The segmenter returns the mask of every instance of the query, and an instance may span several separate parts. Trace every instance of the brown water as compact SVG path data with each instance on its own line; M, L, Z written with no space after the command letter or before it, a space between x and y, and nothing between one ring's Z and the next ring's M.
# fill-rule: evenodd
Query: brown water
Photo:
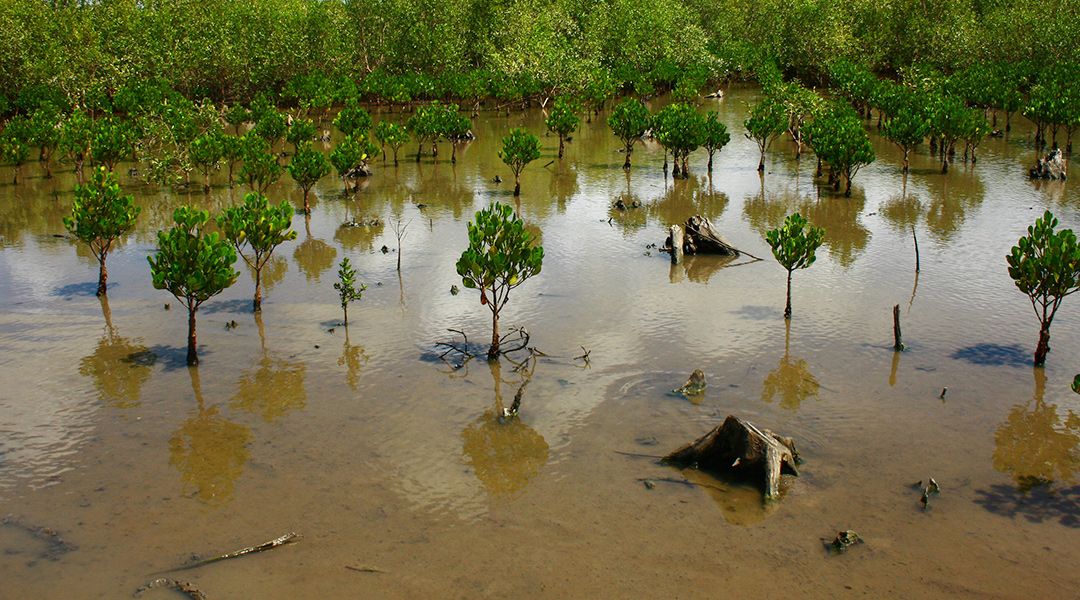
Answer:
M136 233L111 255L108 307L95 299L96 266L86 252L61 236L74 180L67 174L46 181L32 164L26 184L0 186L0 511L21 523L0 526L0 597L119 598L190 557L230 551L295 531L302 541L274 551L181 572L211 597L580 597L861 596L1074 597L1080 581L1080 399L1068 386L1080 366L1080 299L1067 299L1053 327L1052 350L1046 372L1028 366L1038 330L1029 302L1009 280L1003 256L1046 207L1070 227L1080 228L1080 196L1073 182L1032 184L1023 176L1034 155L1025 126L983 144L975 168L957 163L946 177L922 148L905 183L893 148L875 137L879 160L857 176L850 200L818 189L811 159L796 163L788 142L779 142L759 180L754 149L740 126L754 91L735 89L716 107L734 135L707 178L703 151L693 155L690 180L664 179L659 148L638 149L627 180L617 142L599 119L582 129L559 164L554 138L544 138L545 156L524 171L520 212L543 235L544 271L519 289L503 315L503 326L523 325L546 356L525 371L475 360L458 369L437 359L433 344L461 328L476 342L489 336L488 312L471 290L449 293L471 214L493 200L508 200L513 180L496 155L499 137L512 126L542 131L541 113L480 116L474 141L451 166L448 154L379 167L354 200L342 200L336 178L321 181L310 223L297 216L298 239L282 247L270 269L261 324L250 313L250 277L206 304L199 316L200 368L184 368L185 319L174 298L152 288L145 258L176 205L191 202L216 211L243 195L219 178L211 196L183 195L121 179L144 209ZM758 491L687 472L702 488L662 482L647 490L640 478L682 478L676 470L615 451L662 454L704 433L732 413L796 438L806 461L800 478L785 478L783 500L763 508ZM763 234L796 209L827 230L826 244L813 268L795 273L790 331L782 318L785 272L771 260L730 268L705 256L675 267L647 244L662 243L667 225L704 213L741 249L769 258ZM332 286L342 256L349 256L370 288L353 308L347 336ZM868 542L841 556L828 556L821 540L851 527ZM710 378L706 395L693 403L670 393L696 367ZM500 424L496 402L508 403L531 371L518 423ZM933 476L944 490L923 513L913 483ZM891 306L900 304L908 352L892 353ZM409 221L398 278L394 219ZM381 217L383 227L339 229L354 216ZM76 549L51 545L34 527L51 527ZM624 214L609 208L623 194L643 205ZM915 279L911 224L919 236L922 271ZM301 199L287 180L274 188L271 197ZM572 358L589 349L590 367Z

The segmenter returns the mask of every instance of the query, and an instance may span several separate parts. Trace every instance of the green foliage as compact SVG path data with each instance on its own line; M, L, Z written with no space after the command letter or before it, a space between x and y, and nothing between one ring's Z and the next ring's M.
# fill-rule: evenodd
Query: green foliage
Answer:
M216 232L205 232L204 228L210 219L208 211L182 206L173 211L175 225L170 229L158 232L158 250L155 255L148 257L154 288L168 291L189 310L189 323L187 359L188 366L197 364L195 325L195 314L203 303L232 285L240 274L231 267L237 258L233 246Z
M98 296L106 294L106 273L105 264L107 255L117 241L133 229L141 208L135 205L133 196L123 196L115 176L103 167L95 169L89 182L85 185L76 185L71 216L63 218L64 227L80 241L86 243L99 261L100 268Z
M348 136L358 137L365 137L372 126L372 119L368 111L361 107L356 99L349 99L344 107L338 114L334 120L333 123L341 132Z
M852 179L860 168L873 162L876 158L868 136L857 114L845 103L834 104L827 113L810 124L810 140L815 153L837 173L842 174L846 181L845 196L851 196ZM837 190L840 184L837 177L835 183Z
M406 123L406 127L418 144L416 160L419 162L423 147L427 143L434 143L442 132L442 126L444 119L444 107L436 101L431 104L419 107L409 118Z
M502 148L499 152L499 156L505 164L511 168L515 178L515 185L514 196L520 195L520 175L527 164L540 157L541 144L538 137L520 128L511 129L509 134L502 139Z
M294 153L298 151L302 145L310 144L318 131L313 121L309 119L296 119L288 128L286 136L286 140L294 146Z
M774 98L768 96L752 108L750 117L743 123L747 131L744 135L757 144L760 152L758 171L764 171L764 156L772 142L787 129L788 121L788 115L787 110L783 104Z
M709 111L705 116L703 124L703 136L701 144L707 151L709 157L707 169L711 172L712 170L714 154L719 151L730 142L730 135L725 124L719 120L719 114L715 111Z
M385 145L389 145L393 152L394 160L394 164L398 165L398 152L401 146L408 142L410 139L409 131L406 127L399 124L388 121L379 121L375 128L375 136L379 143Z
M822 228L812 225L798 213L793 213L786 218L783 225L766 233L766 239L772 250L774 257L787 271L787 302L784 315L786 320L791 318L791 275L794 270L809 268L816 260L816 251L824 241L825 232Z
M580 118L575 114L581 110L575 103L565 97L559 97L554 100L552 108L545 122L547 129L559 137L559 148L558 155L561 159L564 155L564 142L576 132L580 124Z
M217 224L225 238L232 243L242 258L255 271L256 285L253 307L256 312L261 309L261 273L276 247L283 243L295 239L297 234L291 228L291 223L294 212L292 206L286 200L277 205L270 205L268 199L259 192L249 192L245 196L242 205L227 208L216 219Z
M1071 386L1071 388L1075 393L1080 394L1080 374L1075 376Z
M191 142L188 153L191 163L204 174L204 192L210 192L210 172L218 168L225 157L225 147L224 136L219 132L209 132L201 135Z
M1035 366L1043 366L1048 351L1049 331L1052 322L1064 298L1080 289L1080 246L1072 229L1054 231L1059 221L1049 210L1029 228L1027 235L1020 238L1007 257L1008 272L1018 289L1027 295L1041 324L1039 343L1035 353Z
M362 140L347 135L334 149L331 153L329 159L343 181L347 193L350 188L348 178L354 170L363 165L369 156L366 151L369 144L366 139Z
M15 165L15 171L13 182L17 184L21 166L28 160L30 153L30 146L28 142L30 135L29 124L25 118L18 116L9 121L0 135L0 159Z
M683 176L688 177L688 155L702 145L705 140L705 118L691 106L679 103L673 103L659 111L653 118L653 130L654 136L664 148L672 154L675 165L674 171L677 176L680 172L680 163Z
M104 164L110 171L114 170L116 164L125 157L130 157L134 149L134 133L129 123L112 117L108 117L94 122L93 132L92 151L93 158L97 161Z
M942 172L947 173L950 153L956 141L964 135L969 125L969 111L960 98L942 94L936 94L931 97L928 104L930 119L931 135L937 137L940 143L939 150L942 162Z
M459 113L457 104L453 104L446 107L445 111L441 117L440 132L442 136L452 144L452 155L451 159L452 163L456 163L456 151L458 146L471 140L472 138L472 122L466 115Z
M924 115L912 109L904 107L895 112L884 124L882 128L882 134L900 148L903 153L903 169L905 173L909 170L909 156L911 151L924 141L930 132L930 123Z
M238 136L240 128L244 123L251 121L251 112L241 104L234 103L224 111L224 119L227 124L233 127Z
M240 151L243 165L239 175L240 182L246 184L250 190L261 194L280 179L283 169L277 161L277 157L271 152L270 143L261 137L249 133L241 138L241 147Z
M367 289L365 284L360 283L358 288L357 285L356 271L351 266L348 257L343 257L339 265L338 277L339 281L333 284L334 289L338 291L342 308L344 313L344 325L348 327L348 319L347 312L349 303L360 300L363 292Z
M493 336L488 355L491 359L499 354L498 318L500 312L508 300L511 291L541 271L544 252L541 246L535 245L531 234L525 229L524 222L514 214L510 206L495 202L489 207L477 212L473 221L468 224L469 245L461 255L456 265L457 273L462 277L463 285L470 289L479 289L481 293L481 304L489 307L493 317Z
M272 109L262 111L258 116L254 127L251 132L256 135L267 141L272 149L276 142L284 138L287 132L287 119L285 114Z
M615 106L607 121L610 128L623 144L625 155L623 169L629 169L631 164L631 156L634 144L640 141L643 135L652 126L652 117L647 107L640 100L633 98L627 98Z
M59 141L59 148L75 165L76 171L81 173L83 163L89 155L94 136L94 127L93 122L86 113L76 108L63 123Z
M303 210L305 214L310 213L308 198L310 190L319 180L330 172L330 164L322 153L313 149L308 145L299 149L293 157L287 169L290 176L301 188L304 193L304 205Z

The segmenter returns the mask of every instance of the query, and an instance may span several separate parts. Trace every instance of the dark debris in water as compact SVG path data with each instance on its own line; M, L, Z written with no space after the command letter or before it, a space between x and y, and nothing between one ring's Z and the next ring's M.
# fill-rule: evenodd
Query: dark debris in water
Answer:
M157 362L158 358L157 354L149 350L144 350L142 351L134 352L125 357L123 361L135 366L152 366Z
M826 544L827 548L832 552L837 554L846 552L850 547L864 543L864 541L858 533L853 530L839 531L834 539Z
M960 348L952 354L951 358L983 366L1014 366L1019 367L1030 366L1032 360L1029 352L1017 344L1008 345L985 343Z

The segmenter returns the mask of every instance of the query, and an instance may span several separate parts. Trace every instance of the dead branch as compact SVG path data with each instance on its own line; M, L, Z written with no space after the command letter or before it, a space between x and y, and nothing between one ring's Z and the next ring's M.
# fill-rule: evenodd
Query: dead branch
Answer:
M356 567L348 565L345 565L345 568L352 571L364 573L385 573L385 571L375 567L366 566Z
M147 591L151 589L164 587L175 590L186 595L193 600L206 600L206 595L192 584L189 582L183 582L178 580L165 578L158 578L140 587L134 592L133 596L138 597Z
M246 547L235 551L215 556L207 559L197 560L190 564L171 570L172 571L188 570L224 560L240 557L246 555L270 550L293 542L299 539L300 536L294 532L290 532L279 537L255 546Z
M516 347L500 351L504 355L519 351L527 348L530 338L529 332L523 327L512 327L509 332L502 337L499 342L500 348L509 339L516 334L518 338L517 341L521 343Z

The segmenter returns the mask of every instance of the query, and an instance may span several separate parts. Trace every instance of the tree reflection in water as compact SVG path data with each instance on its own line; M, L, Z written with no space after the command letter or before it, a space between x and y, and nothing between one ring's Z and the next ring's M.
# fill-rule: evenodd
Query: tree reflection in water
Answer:
M996 470L1010 474L1021 491L1027 491L1036 486L1057 482L1072 483L1076 472L1080 470L1080 417L1069 409L1063 421L1056 405L1046 403L1044 399L1046 376L1044 368L1034 368L1035 390L1031 401L1013 407L995 435L995 450L993 456L993 465Z
M105 332L92 353L80 360L79 373L92 379L102 401L118 408L130 408L139 405L142 385L149 379L152 372L150 365L153 361L153 356L146 347L120 335L113 325L107 297L103 295L100 300L105 321Z
M494 383L495 407L486 411L475 421L462 431L463 454L477 477L488 492L496 496L509 496L521 491L548 461L549 447L542 435L526 424L516 415L504 417L504 405L501 390L503 380L501 374L501 360L488 362ZM526 384L531 376L531 372L524 374L522 385Z
M308 282L314 281L318 282L322 273L334 265L337 253L336 248L318 239L312 237L310 229L310 215L305 215L305 229L306 235L304 240L298 244L294 251L293 257L299 269L305 276Z
M338 360L337 365L346 367L346 382L355 392L358 388L360 371L363 365L368 361L368 357L362 347L350 343L349 332L348 327L345 327L345 339L341 356Z
M228 503L232 498L235 482L239 478L250 455L249 445L252 435L249 428L243 425L231 422L220 416L218 406L206 408L203 397L197 368L189 368L193 390L197 404L197 412L181 424L170 438L170 464L180 472L185 494L192 488L197 499L208 505L221 506Z
M767 403L771 403L776 396L780 395L780 407L791 410L797 410L802 402L809 398L817 398L820 386L805 360L791 357L789 352L790 344L790 321L785 321L785 352L776 369L769 373L763 381L762 394L762 400Z
M273 358L266 347L264 322L261 313L254 313L262 348L262 355L255 369L242 376L238 383L238 389L230 404L233 408L261 416L265 422L271 422L291 411L303 409L306 405L306 392L304 384L306 372L306 364Z

